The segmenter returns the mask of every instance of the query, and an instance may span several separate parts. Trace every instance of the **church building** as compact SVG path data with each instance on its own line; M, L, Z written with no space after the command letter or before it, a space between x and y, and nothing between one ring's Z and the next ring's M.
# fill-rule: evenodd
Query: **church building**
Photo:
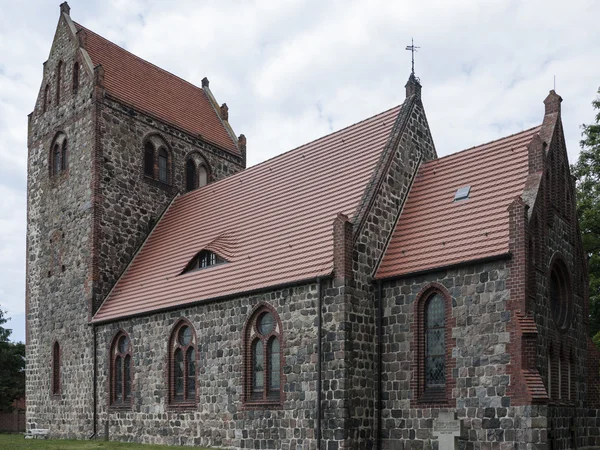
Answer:
M561 118L561 97L551 90L541 106L538 126L438 159L421 98L421 83L412 72L403 104L246 169L247 137L233 133L226 104L218 104L205 77L200 88L136 56L72 20L67 2L60 5L60 16L36 103L28 121L27 330L27 428L49 430L52 438L94 439L238 449L333 450L349 449L424 450L551 450L600 448L600 355L588 336L588 275L575 208L575 185L570 173Z

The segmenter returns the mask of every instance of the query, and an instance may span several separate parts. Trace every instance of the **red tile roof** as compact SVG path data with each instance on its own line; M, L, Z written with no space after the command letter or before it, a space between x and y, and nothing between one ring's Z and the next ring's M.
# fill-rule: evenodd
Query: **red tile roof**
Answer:
M105 73L104 80L106 92L115 98L139 110L150 114L195 136L199 135L204 139L238 156L240 152L218 115L204 90L136 56L79 24L75 23L76 29L86 31L86 48L94 65L102 65Z
M508 239L509 225L507 208L514 198L523 192L528 172L528 158L527 145L541 127L536 127L508 137L425 163L421 166L376 276L380 279L420 272L431 269L508 253ZM457 189L467 185L471 187L469 199L453 202Z
M159 222L138 254L94 317L94 321L103 321L240 293L330 274L333 268L333 222L339 212L353 218L372 173L385 146L401 107L397 107L383 113L322 138L232 176L177 198ZM190 260L203 248L211 249L228 259L227 263L180 275Z

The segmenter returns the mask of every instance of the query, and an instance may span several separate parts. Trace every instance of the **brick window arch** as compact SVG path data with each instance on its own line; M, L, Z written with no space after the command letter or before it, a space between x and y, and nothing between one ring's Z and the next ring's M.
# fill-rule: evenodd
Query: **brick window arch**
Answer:
M413 369L414 373L412 385L414 394L412 403L425 404L446 404L451 400L452 390L455 384L453 373L455 361L451 356L452 347L456 346L452 335L452 329L455 321L452 315L452 299L444 287L436 283L432 283L424 288L418 296L415 302L415 340L413 344L415 352L415 357L413 361Z
M119 331L113 339L111 345L109 366L110 368L110 402L111 406L130 406L132 401L132 345L128 334L123 331Z
M61 392L60 371L61 361L61 355L60 344L56 340L53 345L52 352L52 386L51 390L53 396L59 396Z
M283 370L284 361L282 350L283 338L281 321L275 310L270 305L262 304L254 311L245 325L244 334L244 385L243 398L246 405L273 406L281 405L283 398Z
M75 95L78 91L79 85L79 66L78 62L75 62L73 66L73 72L72 87L72 91Z
M196 334L194 329L190 322L185 319L180 319L173 329L169 341L169 402L174 405L183 406L189 406L194 407L197 403L197 386L196 379L197 353Z
M59 131L52 142L50 154L50 176L57 176L67 171L68 167L68 142L65 134Z

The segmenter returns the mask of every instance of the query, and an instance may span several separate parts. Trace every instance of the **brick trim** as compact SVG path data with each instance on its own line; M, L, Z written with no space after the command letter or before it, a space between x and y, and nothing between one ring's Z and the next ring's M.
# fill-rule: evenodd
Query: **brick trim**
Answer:
M280 409L285 399L284 387L285 385L285 375L283 369L285 362L284 354L285 344L282 322L274 307L266 302L262 302L255 306L249 315L243 329L242 349L243 361L242 388L242 399L243 409ZM264 348L263 356L265 368L263 386L264 386L262 399L253 398L252 388L253 380L253 369L252 346L257 338L263 342ZM278 338L280 345L279 360L280 376L280 384L279 395L275 396L269 395L269 360L268 343L274 338ZM267 335L261 336L256 329L257 323L257 319L267 312L271 313L276 321L276 325L273 331ZM251 336L251 331L255 331L255 336Z
M195 328L187 318L181 317L174 324L169 335L167 351L166 379L167 391L167 409L172 410L183 411L196 409L198 404L199 391L198 386L198 372L199 353L197 336ZM174 374L175 366L174 355L176 349L181 349L184 357L184 400L175 399L175 378ZM194 399L187 398L188 392L189 372L187 362L186 353L190 347L194 349L195 361L194 359L195 368L194 372L195 386ZM184 326L188 326L192 331L192 339L191 344L184 346L178 343L176 344L179 331Z
M456 341L452 336L452 331L456 324L456 320L453 316L452 298L444 286L436 282L432 282L425 285L417 295L413 308L414 321L411 326L413 337L411 345L413 353L411 368L413 375L411 383L412 396L411 401L411 408L426 408L449 407L452 401L452 392L456 385L456 379L455 375L456 361L451 352L456 346ZM425 308L428 302L435 294L439 294L444 301L445 309L445 377L446 381L443 389L426 390L425 381L425 359L426 355L425 318Z

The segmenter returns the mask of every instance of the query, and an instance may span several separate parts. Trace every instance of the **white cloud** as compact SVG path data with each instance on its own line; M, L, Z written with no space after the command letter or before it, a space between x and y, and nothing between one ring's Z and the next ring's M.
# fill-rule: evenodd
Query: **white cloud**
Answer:
M410 70L410 54L404 50L413 35L420 49L416 56L416 67L423 84L423 98L439 155L445 155L540 123L543 113L543 101L556 76L558 92L563 96L563 120L571 162L578 156L579 124L593 120L591 102L600 83L600 61L597 57L600 30L596 25L600 4L594 0L462 1L431 0L416 2L377 0L319 2L310 0L236 2L232 0L198 2L191 0L172 2L136 0L71 1L72 18L144 58L196 84L207 75L216 98L230 106L230 120L236 132L247 135L251 165L403 102L404 86ZM47 57L58 17L58 3L39 0L0 0L2 11L28 11L28 13L0 15L0 207L0 304L15 316L24 312L24 282L26 191L26 124L41 82L42 64ZM12 327L24 327L22 315Z

